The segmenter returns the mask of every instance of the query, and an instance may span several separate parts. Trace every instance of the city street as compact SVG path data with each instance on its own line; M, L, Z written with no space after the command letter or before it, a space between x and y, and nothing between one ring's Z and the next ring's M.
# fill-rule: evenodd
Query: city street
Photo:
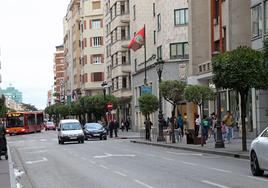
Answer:
M214 155L177 150L130 143L130 141L125 139L109 139L106 141L87 141L83 144L70 144L58 145L56 131L42 132L42 133L23 135L8 137L9 146L16 171L22 174L20 178L17 178L22 187L29 188L33 187L36 188L86 188L90 187L103 188L109 187L124 188L156 188L167 187L171 188L175 187L192 188L192 187L205 188L210 187L229 188L266 188L268 184L268 177L267 172L264 177L253 177L250 172L248 160L237 159Z

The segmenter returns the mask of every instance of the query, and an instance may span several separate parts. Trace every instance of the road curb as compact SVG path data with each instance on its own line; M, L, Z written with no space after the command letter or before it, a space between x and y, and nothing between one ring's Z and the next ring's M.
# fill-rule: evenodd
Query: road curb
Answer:
M9 168L10 184L11 188L17 188L15 175L14 172L14 168L13 164L14 164L11 158L12 158L10 151L10 149L8 145L7 144L8 152L8 158Z
M233 152L223 151L217 151L217 148L213 149L203 149L190 147L179 145L169 145L160 143L148 142L144 141L130 140L131 143L141 144L154 146L161 147L169 148L174 149L180 149L190 151L206 153L219 155L224 156L232 157L237 158L245 159L249 159L249 156L247 155Z

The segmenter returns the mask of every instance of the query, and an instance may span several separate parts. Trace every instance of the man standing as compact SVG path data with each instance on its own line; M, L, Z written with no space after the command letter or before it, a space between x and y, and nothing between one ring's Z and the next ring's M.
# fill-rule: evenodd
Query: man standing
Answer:
M232 137L233 130L234 120L232 115L230 111L227 111L226 114L223 119L223 122L225 126L225 128L227 132L227 139L228 143L232 142L230 140L233 136Z
M114 123L114 127L115 137L118 137L117 132L118 134L119 123L115 118Z
M145 137L146 135L146 140L151 140L150 132L151 130L151 126L153 125L151 121L150 122L150 118L149 118L144 122L145 126L145 135L146 133Z

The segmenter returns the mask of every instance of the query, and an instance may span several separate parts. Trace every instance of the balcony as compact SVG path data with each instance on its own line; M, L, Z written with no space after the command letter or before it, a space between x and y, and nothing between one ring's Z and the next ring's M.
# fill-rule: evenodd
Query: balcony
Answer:
M121 74L131 73L131 65L129 64L119 64L121 65L114 66L112 69L112 77L115 77L123 75Z

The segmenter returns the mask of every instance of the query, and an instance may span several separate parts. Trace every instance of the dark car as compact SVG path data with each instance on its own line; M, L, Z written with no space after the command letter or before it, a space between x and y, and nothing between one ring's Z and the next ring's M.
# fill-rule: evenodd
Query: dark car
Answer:
M106 130L101 124L97 123L86 123L84 126L84 131L85 139L88 140L90 138L99 138L101 140L107 140L107 132Z

